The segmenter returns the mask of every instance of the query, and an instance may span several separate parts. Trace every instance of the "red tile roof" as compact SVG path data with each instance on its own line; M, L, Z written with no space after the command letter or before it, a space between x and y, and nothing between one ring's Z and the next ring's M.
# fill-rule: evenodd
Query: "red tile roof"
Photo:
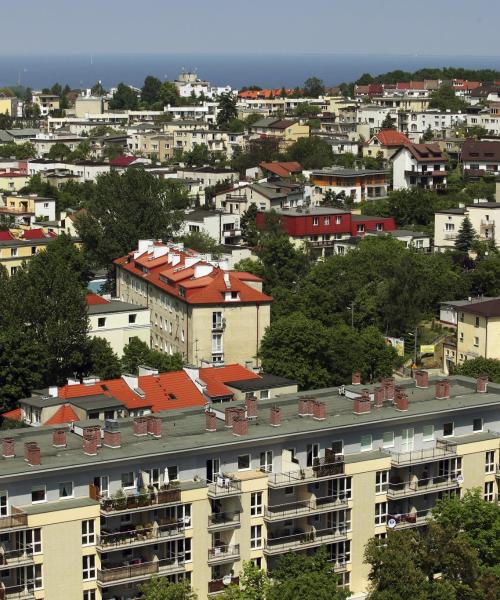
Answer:
M275 161L271 162L261 162L259 166L262 169L270 172L281 177L287 177L294 173L298 173L302 172L303 168L299 162L294 161L286 162Z
M21 411L20 407L15 409L11 410L4 413L1 416L5 419L16 421L20 421L21 419Z
M134 156L120 156L109 161L110 166L119 167L127 167L135 161L136 161L136 157Z
M233 364L222 367L215 367L203 368L199 370L199 379L207 385L206 393L211 397L216 397L232 395L234 393L224 384L227 382L239 381L253 379L260 379L261 377L252 371L238 364Z
M379 131L375 136L378 140L382 146L392 147L397 146L403 146L407 144L411 144L410 139L402 133L397 131L393 129L384 129Z
M277 88L275 89L249 90L239 92L238 97L246 99L256 99L260 98L267 99L274 97L280 97L282 93L282 88ZM285 90L286 95L290 95L296 92L290 88Z
M42 228L26 230L23 233L22 238L25 239L35 240L40 239L46 239L56 237L55 234L51 233L46 234Z
M9 230L0 230L0 241L9 241L15 239L14 237Z
M46 421L45 425L57 425L69 423L74 422L80 420L78 416L74 411L72 407L66 404L62 405L50 419Z
M109 303L109 301L102 297L94 293L89 292L86 297L86 301L87 305L96 305L105 304Z

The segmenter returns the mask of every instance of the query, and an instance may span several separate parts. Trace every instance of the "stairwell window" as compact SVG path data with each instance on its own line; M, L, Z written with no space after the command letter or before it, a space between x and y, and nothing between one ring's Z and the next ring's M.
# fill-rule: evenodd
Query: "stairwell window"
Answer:
M82 545L84 546L91 545L95 544L95 522L92 518L88 520L82 520Z
M260 525L256 525L251 527L251 549L258 549L262 548L262 526Z
M484 500L488 502L493 502L495 497L494 490L494 483L492 482L485 482L484 487Z
M385 524L387 520L387 502L383 502L381 503L377 503L375 506L375 525L377 526Z
M388 489L389 481L389 471L380 471L376 473L376 479L375 490L376 494L386 493Z
M256 516L261 516L263 512L262 492L255 492L251 494L251 516L255 517Z
M95 555L88 555L82 557L83 575L83 580L86 581L91 580L96 578L96 572Z
M487 451L485 457L485 473L489 474L490 473L494 473L495 469L495 451Z

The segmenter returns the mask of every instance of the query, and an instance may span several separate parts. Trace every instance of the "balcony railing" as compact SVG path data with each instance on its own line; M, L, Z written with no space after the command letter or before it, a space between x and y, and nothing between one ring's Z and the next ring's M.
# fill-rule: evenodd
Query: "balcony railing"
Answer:
M134 529L105 533L98 537L97 545L107 550L114 548L120 549L125 546L136 545L143 545L149 542L155 543L159 540L181 536L185 535L185 524L183 521L174 523L145 528L143 527L137 527Z
M299 485L320 479L326 479L343 475L344 473L344 457L339 455L335 460L326 462L324 458L318 460L318 464L311 467L301 468L298 467L297 470L279 473L270 473L268 483L270 487L287 487L295 485Z
M459 486L459 481L456 479L459 473L455 472L449 475L447 475L415 480L410 482L390 482L387 492L388 499L404 497L408 495L412 496L416 494L426 494L434 491L437 492L441 490L455 488Z
M31 546L26 546L28 547L18 549L10 550L6 550L2 547L0 550L0 567L9 566L17 566L23 563L29 562L33 562L33 550Z
M240 527L240 512L223 512L221 513L214 513L208 516L208 529L231 528Z
M456 445L447 442L438 439L434 448L425 449L414 451L396 453L396 452L391 453L392 465L400 467L425 462L429 462L446 458L456 456Z
M240 548L239 543L235 545L225 545L209 548L208 553L208 561L213 562L229 560L237 560L240 554Z
M28 523L28 519L27 514L12 506L12 512L10 516L0 517L0 530L2 530L14 528L27 527Z
M2 583L0 583L0 600L26 600L34 598L34 583L30 581L23 585L10 586L6 586Z
M265 547L266 553L278 553L293 549L299 549L330 542L345 539L347 535L347 525L341 522L337 527L317 530L314 527L307 531L299 532L291 535L276 537L268 537Z
M237 495L241 494L241 481L237 479L233 478L225 477L218 477L215 481L208 483L208 493L209 497L225 497Z
M179 557L176 558L166 559L150 562L139 562L136 564L112 566L97 571L97 579L98 583L103 585L112 583L125 581L129 579L142 578L147 578L152 575L159 574L166 574L175 571L184 569L184 560Z
M128 494L118 497L100 499L101 510L108 513L113 512L117 512L136 509L142 509L154 506L179 503L181 499L181 494L180 489L173 489L161 490L154 492Z
M221 579L213 580L208 582L208 594L214 594L219 593L223 591L230 585L239 585L239 577L234 577L228 576Z
M349 498L345 495L329 496L317 497L307 501L302 501L279 505L274 505L266 507L265 514L265 518L269 520L278 520L304 516L315 512L345 508L348 504Z
M422 510L411 513L397 514L387 516L387 527L390 529L402 529L421 526L426 524L428 520L432 515L432 510Z

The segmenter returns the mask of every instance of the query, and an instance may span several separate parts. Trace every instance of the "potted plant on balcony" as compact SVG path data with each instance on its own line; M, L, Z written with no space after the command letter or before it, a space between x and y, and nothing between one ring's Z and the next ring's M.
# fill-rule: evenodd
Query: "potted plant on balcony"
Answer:
M114 497L113 502L113 506L115 510L123 510L127 508L127 497L123 489L121 488L119 489L118 489Z
M139 492L138 502L139 506L145 506L149 504L149 495L147 489L144 487L142 487Z

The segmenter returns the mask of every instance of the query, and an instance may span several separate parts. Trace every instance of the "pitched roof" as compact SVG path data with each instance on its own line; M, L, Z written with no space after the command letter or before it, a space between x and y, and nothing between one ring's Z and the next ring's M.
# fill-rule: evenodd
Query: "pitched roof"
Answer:
M39 239L46 239L56 237L56 235L52 233L46 234L42 228L33 229L23 231L22 239L34 240Z
M62 405L50 419L46 421L45 425L51 425L64 424L78 421L79 419L78 415L75 412L72 407L67 404Z
M107 304L110 302L104 298L103 297L91 292L88 292L86 296L86 304L88 305L92 305Z
M8 241L13 240L15 239L11 232L8 230L0 230L0 241Z
M301 172L303 168L299 162L294 161L286 162L274 161L272 162L261 162L259 166L262 169L268 171L277 175L281 177L287 177L293 173L297 173Z
M207 385L206 392L210 397L216 397L232 395L234 393L224 383L261 378L260 376L239 364L232 364L221 367L215 367L201 368L199 371L199 379Z
M392 147L397 146L403 146L407 144L412 144L408 137L394 129L383 129L373 136L376 137L382 146Z
M440 146L436 143L432 144L428 143L424 144L412 144L410 143L399 149L393 157L393 159L404 149L408 150L414 159L418 162L444 162L445 158Z
M1 415L4 419L12 420L13 421L20 421L21 419L21 408L17 408L6 412Z
M127 167L138 159L134 156L119 156L109 161L110 166L117 167Z
M482 160L487 161L500 161L500 141L477 141L473 139L467 139L464 143L462 149L462 161L478 161Z
M467 305L461 309L465 312L472 313L478 315L488 317L500 317L500 298L495 298L493 299L484 301Z

